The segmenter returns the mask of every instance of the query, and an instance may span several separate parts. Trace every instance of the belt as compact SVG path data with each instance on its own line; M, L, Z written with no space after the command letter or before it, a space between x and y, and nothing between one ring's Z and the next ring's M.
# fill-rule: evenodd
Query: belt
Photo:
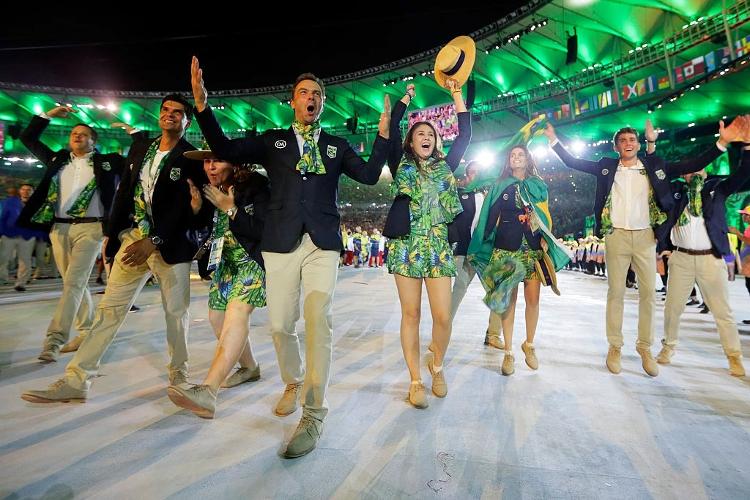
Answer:
M694 256L711 255L714 253L712 249L704 250L693 250L679 247L675 247L675 251L681 252L690 255Z
M53 223L72 224L91 223L102 222L104 218L98 217L94 217L72 218L67 218L53 217Z

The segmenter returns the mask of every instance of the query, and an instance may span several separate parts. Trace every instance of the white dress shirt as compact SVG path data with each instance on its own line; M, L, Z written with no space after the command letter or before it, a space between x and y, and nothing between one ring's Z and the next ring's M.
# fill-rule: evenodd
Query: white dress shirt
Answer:
M85 155L77 158L73 153L70 153L70 162L63 166L59 172L59 195L56 210L56 216L62 218L71 218L66 212L71 208L75 201L84 189L94 177L94 171L90 162L93 152L90 152ZM101 202L99 190L97 189L93 195L87 211L84 217L102 217L104 212L103 206Z
M696 217L691 215L687 212L689 222L683 226L679 226L679 222L675 224L671 232L671 239L674 246L697 251L712 249L712 245L706 228L704 219L701 215Z
M152 161L149 165L143 165L140 174L140 180L144 195L144 199L146 203L147 213L152 216L151 207L153 194L158 177L158 167L164 157L169 154L171 150L163 151L157 150L157 151Z
M649 208L649 199L650 183L642 163L639 158L636 165L632 167L624 167L621 162L617 168L611 193L611 209L610 214L613 228L629 230L642 230L650 227Z

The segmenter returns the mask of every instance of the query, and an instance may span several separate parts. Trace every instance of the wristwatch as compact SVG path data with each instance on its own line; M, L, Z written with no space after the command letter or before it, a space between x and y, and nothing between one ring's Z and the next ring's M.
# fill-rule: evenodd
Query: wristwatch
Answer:
M235 206L232 207L226 210L226 213L228 217L232 218L237 212L238 208Z
M159 235L155 235L150 237L150 240L154 246L159 246L163 243L163 239L158 236Z

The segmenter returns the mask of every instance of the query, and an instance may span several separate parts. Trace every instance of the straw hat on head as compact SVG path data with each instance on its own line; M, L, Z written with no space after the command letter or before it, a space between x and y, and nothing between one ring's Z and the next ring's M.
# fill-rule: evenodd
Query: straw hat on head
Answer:
M194 160L217 159L216 155L209 149L201 149L199 150L193 150L184 152L183 156L189 159Z
M458 36L452 40L441 49L437 55L434 68L434 76L439 86L445 88L445 83L447 79L452 78L458 82L459 86L463 86L468 79L475 63L476 49L475 43L471 37L467 36Z
M749 205L744 208L745 209L739 210L738 209L738 213L748 215L750 215L750 205Z

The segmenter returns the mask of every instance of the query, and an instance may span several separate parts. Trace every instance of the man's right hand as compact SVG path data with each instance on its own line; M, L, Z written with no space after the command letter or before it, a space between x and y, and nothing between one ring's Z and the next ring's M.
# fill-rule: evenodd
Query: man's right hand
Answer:
M202 112L207 107L207 91L204 84L202 70L200 67L197 56L192 56L191 73L191 84L196 108L198 112Z
M58 106L44 113L51 118L67 118L70 113L76 113L79 111L68 106Z
M544 134L547 138L550 144L551 143L558 139L557 138L554 127L548 122L543 132Z

